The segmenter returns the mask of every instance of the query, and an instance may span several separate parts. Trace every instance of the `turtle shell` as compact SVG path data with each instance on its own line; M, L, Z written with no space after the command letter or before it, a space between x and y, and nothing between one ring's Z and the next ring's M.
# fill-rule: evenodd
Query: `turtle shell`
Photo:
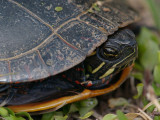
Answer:
M112 34L120 28L124 27L138 19L136 12L131 9L127 4L120 0L115 1L111 0L106 2L102 1L88 0L6 0L4 1L0 1L0 69L0 82L2 83L21 82L37 80L45 78L62 72L71 68L81 62L89 55L99 46L107 40L108 35ZM96 2L96 6L91 3ZM58 11L58 7L62 9Z

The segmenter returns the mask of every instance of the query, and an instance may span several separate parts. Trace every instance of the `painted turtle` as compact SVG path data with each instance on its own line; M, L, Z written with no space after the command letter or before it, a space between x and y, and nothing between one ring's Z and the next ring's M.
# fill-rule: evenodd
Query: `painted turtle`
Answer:
M1 105L7 105L15 111L25 111L30 112L48 109L68 103L107 93L117 88L124 80L128 75L131 69L132 64L137 55L137 46L133 32L123 27L136 21L138 17L135 11L130 8L127 4L120 0L103 1L89 0L11 0L7 0L5 1L0 1L0 80L0 90L2 93L0 99ZM45 100L49 100L46 102L40 102Z

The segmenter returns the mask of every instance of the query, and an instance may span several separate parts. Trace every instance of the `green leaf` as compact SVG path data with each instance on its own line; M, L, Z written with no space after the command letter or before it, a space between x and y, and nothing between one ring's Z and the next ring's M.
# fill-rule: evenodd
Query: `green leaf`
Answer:
M53 118L55 118L52 120L65 120L69 117L67 116L68 115L64 116L62 111L57 111L59 112L54 112Z
M15 116L15 113L9 108L5 107L5 108L8 112L9 114Z
M104 116L102 120L115 120L117 117L117 115L113 114L108 114Z
M66 115L64 116L62 111L54 112L56 111L44 114L43 115L41 119L42 120L65 120L69 117Z
M91 6L97 11L102 11L100 9L96 3L95 3Z
M154 40L156 39L153 39L155 36L152 32L145 28L142 28L141 32L138 38L137 39L139 50L139 57L138 59L141 65L146 69L152 70L157 63L158 62L157 58L158 58L157 52L159 49L158 43Z
M54 112L54 115L57 116L63 116L63 111L58 111Z
M145 86L141 83L140 83L136 86L137 90L137 93L138 91L137 96L136 94L133 98L135 99L139 98L142 94L143 90L143 86Z
M68 116L54 116L54 119L57 120L67 120Z
M28 120L33 120L29 113L25 112L18 112L20 113L16 113L15 116L24 116L28 118Z
M140 71L143 71L144 69L142 65L138 63L137 64L137 60L134 65L134 68Z
M149 103L146 97L144 95L142 98L143 105L145 106ZM154 110L155 106L153 105L152 105L147 108L147 112L150 113Z
M154 76L154 80L155 82L160 84L160 64L158 65L156 65L154 69L153 76Z
M117 109L116 113L119 120L129 120L127 118L122 111L118 110Z
M152 85L153 88L156 95L159 96L160 96L160 88L158 83L153 82Z
M160 51L158 51L158 64L160 64Z
M90 99L83 100L79 102L79 106L78 107L80 116L83 116L95 107L98 103L97 99L95 98L88 98Z
M112 98L108 100L109 107L113 108L119 106L121 106L128 105L128 101L126 99L119 97L121 98Z
M155 1L156 0L146 0L148 4L151 11L153 17L156 25L159 30L160 30L160 16L159 12L160 10L158 6Z
M91 98L84 100L80 101L80 106L83 107L88 107L97 105L97 99L95 98Z
M78 109L76 105L77 104L72 103L69 110L69 113L72 113L78 111Z
M93 13L95 12L91 9L89 9L88 11L89 13Z
M54 114L54 112L49 112L51 113L47 113L43 114L41 120L54 120L52 118Z
M62 11L64 9L61 7L55 7L55 10L58 12Z
M93 111L91 111L87 113L82 117L78 117L81 119L85 119L90 117L93 113Z
M144 76L143 76L142 72L133 72L135 73L131 73L131 76L135 77L134 78L139 80L142 81Z
M0 107L0 116L5 117L9 115L8 111L6 111L8 110L3 107Z
M76 104L74 103L70 104L68 104L62 107L63 114L65 115L69 113L70 109L72 104Z
M5 118L5 120L27 120L22 117L18 117L11 115L3 118Z
M156 116L155 115L154 120L160 120L160 116Z

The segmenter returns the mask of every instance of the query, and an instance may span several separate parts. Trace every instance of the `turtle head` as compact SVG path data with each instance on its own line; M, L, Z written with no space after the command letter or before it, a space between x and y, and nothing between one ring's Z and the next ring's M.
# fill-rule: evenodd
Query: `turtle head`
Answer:
M136 42L134 33L130 30L128 29L124 29L117 32L113 35L109 37L108 41L103 44L102 46L97 49L97 56L99 59L109 65L106 66L110 67L109 66L113 68L121 68L122 66L126 66L132 63L135 59L137 55L137 44Z
M98 48L96 50L96 54L89 57L86 63L87 69L86 67L87 75L87 81L88 81L93 84L90 88L86 85L89 89L97 89L107 86L105 85L112 82L109 81L119 81L116 79L117 80L113 80L114 76L115 76L119 73L124 69L132 64L137 56L137 44L135 38L135 36L133 32L127 29L123 29L116 32L116 33L111 36L109 36L108 40L102 45Z

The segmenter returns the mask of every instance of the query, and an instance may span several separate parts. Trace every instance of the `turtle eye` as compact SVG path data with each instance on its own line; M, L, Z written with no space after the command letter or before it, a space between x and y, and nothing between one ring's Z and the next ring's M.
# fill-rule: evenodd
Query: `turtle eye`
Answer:
M110 57L114 57L118 56L118 50L111 47L105 47L104 50L104 55Z
M115 59L119 58L119 50L116 48L111 46L107 46L106 48L105 46L101 52L101 56L105 59L110 61Z

